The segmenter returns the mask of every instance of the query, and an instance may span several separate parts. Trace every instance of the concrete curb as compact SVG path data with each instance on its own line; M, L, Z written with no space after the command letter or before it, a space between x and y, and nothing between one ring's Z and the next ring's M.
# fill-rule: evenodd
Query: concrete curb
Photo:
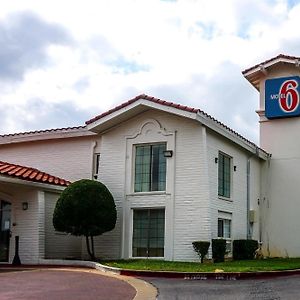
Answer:
M275 271L248 272L215 272L217 273L209 272L180 272L158 271L147 271L127 270L123 269L119 271L121 275L130 276L144 277L169 278L176 278L188 280L238 280L258 278L270 278L295 275L300 275L300 269L293 270Z
M126 276L145 277L173 278L180 278L188 280L205 280L209 279L218 280L237 280L257 278L269 278L285 276L300 275L300 269L291 270L273 271L246 272L187 272L163 271L134 270L126 269L122 269L114 267L110 267L102 264L93 262L71 261L72 263L75 262L83 265L87 263L90 264L88 266L100 270L104 272L112 272L112 273ZM60 260L56 261L60 263Z

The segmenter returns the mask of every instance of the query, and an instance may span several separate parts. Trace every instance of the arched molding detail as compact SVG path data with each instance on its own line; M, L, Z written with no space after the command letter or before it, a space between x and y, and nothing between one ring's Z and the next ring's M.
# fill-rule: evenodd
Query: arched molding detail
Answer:
M127 139L134 139L140 136L145 136L155 134L159 134L164 136L168 136L173 134L167 131L161 124L158 120L154 119L146 119L141 125L135 134L132 135L127 137Z

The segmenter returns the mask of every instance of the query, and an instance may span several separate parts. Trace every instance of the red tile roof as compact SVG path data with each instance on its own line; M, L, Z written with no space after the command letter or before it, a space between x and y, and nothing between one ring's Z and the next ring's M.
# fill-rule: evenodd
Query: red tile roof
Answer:
M267 154L268 153L259 147L254 143L244 137L226 125L216 119L210 115L200 109L194 108L187 106L167 101L157 98L149 96L145 94L141 94L132 99L117 106L87 121L86 122L87 125L92 123L104 117L125 107L141 99L147 100L151 102L156 103L167 106L176 108L185 111L193 113L199 113L211 120L233 134L247 143L259 149L265 153Z
M148 100L148 101L176 108L182 110L195 113L199 110L194 108L170 102L146 95L147 94L141 94L132 99L117 106L116 107L105 112L85 122L86 124L90 124L106 116L123 108L141 99Z
M242 70L242 74L244 74L260 66L261 65L262 65L272 62L274 60L281 59L279 58L286 59L295 60L300 59L300 57L290 56L282 54L281 54L277 55L277 56L260 63L255 65L255 66L249 68L244 70L243 72Z
M0 175L3 175L12 177L24 180L35 182L50 184L62 186L67 186L71 183L70 182L64 179L46 173L34 168L23 166L0 161Z
M82 129L86 128L86 126L76 126L72 127L59 128L51 129L39 130L24 132L17 133L5 134L0 135L0 137L20 136L27 135L43 133L49 133L62 132L75 130Z

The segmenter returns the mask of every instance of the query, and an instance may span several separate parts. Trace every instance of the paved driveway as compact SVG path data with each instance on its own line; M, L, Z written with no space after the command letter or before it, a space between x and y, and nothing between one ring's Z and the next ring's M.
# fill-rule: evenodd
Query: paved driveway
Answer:
M73 271L51 270L35 270L33 271L12 272L4 273L0 273L0 300L50 300L87 300L91 299L96 300L132 300L136 294L135 289L127 283L121 280L93 273Z
M169 279L142 278L145 280L149 281L158 288L158 300L202 300L200 299L211 300L276 300L280 299L285 300L295 300L300 299L300 275L285 277L260 280L248 280L226 281L209 280L205 281L197 280Z

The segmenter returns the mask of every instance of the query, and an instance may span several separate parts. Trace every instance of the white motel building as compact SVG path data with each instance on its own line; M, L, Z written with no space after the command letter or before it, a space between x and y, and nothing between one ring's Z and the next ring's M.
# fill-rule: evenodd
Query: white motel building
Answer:
M192 247L192 241L226 238L229 255L233 239L254 239L261 242L264 255L274 257L300 257L299 215L300 207L300 58L280 55L243 71L243 75L258 92L259 98L257 113L259 117L260 133L259 145L255 144L201 110L144 95L140 95L86 122L84 126L2 135L0 139L0 225L0 262L12 262L15 251L15 236L19 237L19 254L22 263L36 264L46 259L87 258L84 239L55 231L52 224L53 211L60 192L71 182L84 178L99 180L105 184L114 196L118 214L115 230L96 238L96 252L99 257L112 259L153 257L168 260L191 261L198 259Z

